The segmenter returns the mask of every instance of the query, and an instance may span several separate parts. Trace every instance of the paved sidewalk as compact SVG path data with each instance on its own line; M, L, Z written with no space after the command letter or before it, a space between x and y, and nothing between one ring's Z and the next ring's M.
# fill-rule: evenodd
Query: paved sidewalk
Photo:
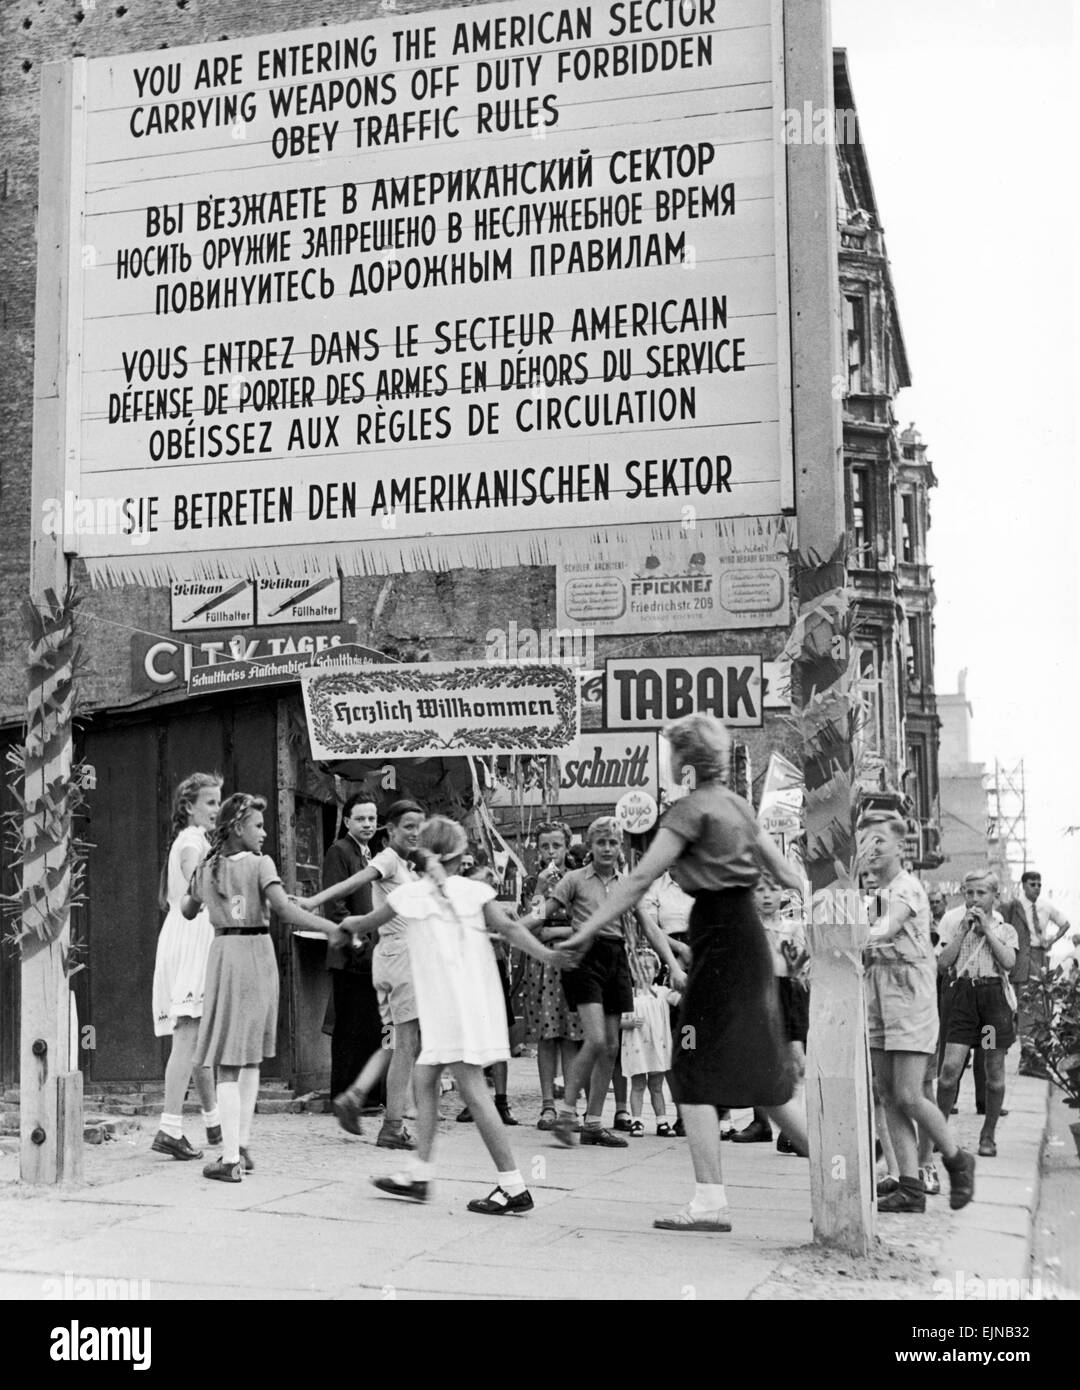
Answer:
M522 1125L509 1133L537 1209L528 1218L485 1218L466 1212L466 1202L493 1187L492 1169L474 1126L444 1122L436 1156L440 1175L432 1202L422 1207L379 1195L369 1177L395 1169L396 1154L375 1148L376 1118L362 1139L343 1134L331 1115L257 1115L251 1145L257 1169L237 1187L205 1181L198 1163L182 1163L148 1152L154 1126L86 1151L87 1184L75 1190L27 1189L17 1182L17 1154L0 1154L0 1298L87 1297L93 1289L79 1280L147 1280L135 1290L154 1298L384 1298L395 1297L739 1299L756 1298L942 1298L934 1279L1020 1277L1028 1272L1030 1212L1034 1209L1046 1107L1046 1084L1013 1077L999 1137L1000 1159L979 1161L975 1203L962 1213L950 1213L946 1196L930 1199L926 1215L879 1217L880 1253L860 1262L810 1246L808 1164L765 1145L724 1145L724 1169L735 1228L729 1236L653 1231L651 1219L684 1203L692 1187L685 1141L646 1136L623 1150L561 1148L535 1129L535 1061L513 1062L511 1091ZM977 1119L965 1112L956 1118L963 1143L975 1137ZM443 1112L456 1115L459 1100L447 1094ZM960 1110L973 1109L968 1080ZM194 1142L202 1137L196 1120L188 1125Z

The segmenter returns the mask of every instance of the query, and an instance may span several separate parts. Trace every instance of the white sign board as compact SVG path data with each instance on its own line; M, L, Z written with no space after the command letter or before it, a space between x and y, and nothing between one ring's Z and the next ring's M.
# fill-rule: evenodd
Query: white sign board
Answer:
M255 581L257 597L257 625L285 625L335 621L341 618L341 582L337 576L312 577L300 579L282 576L262 576Z
M558 805L563 806L614 803L627 792L640 791L656 797L658 793L658 737L656 732L635 732L624 733L582 733L574 746L559 756L559 776Z
M409 757L561 752L573 744L578 734L577 679L572 669L550 665L442 663L371 666L325 674L314 668L301 678L312 758L320 760L373 757Z
M216 628L221 630L252 625L254 618L254 586L252 580L202 580L176 581L171 585L171 627L174 632L205 630Z
M253 573L306 574L333 561L354 572L401 562L550 563L591 524L615 525L776 514L793 504L780 0L582 4L516 3L458 6L176 49L75 61L68 371L75 385L65 444L70 491L80 500L65 538L99 581Z
M645 833L655 825L658 814L657 801L648 793L633 791L622 796L616 805L616 816L621 829L626 833L637 834Z
M762 659L758 654L710 657L609 659L606 663L605 690L605 724L610 730L661 726L692 713L711 713L731 727L761 727L763 723L762 690Z
M597 635L790 626L788 563L790 522L784 517L753 517L721 522L718 535L705 538L697 527L685 529L681 543L670 545L651 544L642 527L640 550L596 546L593 554L562 559L557 570L558 626L585 626Z

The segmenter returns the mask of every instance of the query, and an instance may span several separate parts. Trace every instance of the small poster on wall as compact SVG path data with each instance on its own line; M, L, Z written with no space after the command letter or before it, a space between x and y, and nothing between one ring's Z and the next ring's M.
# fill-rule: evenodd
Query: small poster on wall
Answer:
M719 524L719 535L708 538L689 527L679 545L652 545L645 527L633 528L643 536L639 550L596 547L595 553L562 561L557 568L558 624L583 626L598 635L757 628L788 626L790 619L788 554L792 541L792 520L779 516L730 519Z

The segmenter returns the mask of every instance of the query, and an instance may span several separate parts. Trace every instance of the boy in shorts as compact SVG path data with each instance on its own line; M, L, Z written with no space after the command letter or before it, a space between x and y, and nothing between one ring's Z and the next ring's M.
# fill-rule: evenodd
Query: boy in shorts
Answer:
M622 927L618 922L602 929L573 970L563 970L562 979L568 1006L578 1013L585 1040L566 1070L563 1103L553 1131L558 1141L569 1147L578 1142L607 1147L628 1147L628 1141L602 1126L602 1112L620 1046L622 1014L634 1011L634 999ZM586 836L593 860L583 868L569 871L551 890L542 909L523 920L531 929L562 908L570 913L572 927L577 930L608 897L618 881L617 863L621 848L622 835L615 817L605 816L592 822ZM674 986L686 981L663 932L641 917L642 925L653 947L671 969ZM575 1111L581 1090L587 1090L587 1111L583 1129Z
M950 1180L950 1207L955 1210L964 1207L973 1197L975 1159L952 1140L946 1119L923 1092L929 1059L936 1051L938 1038L937 965L930 937L930 912L925 890L914 876L903 870L901 862L907 823L892 811L871 811L859 818L858 829L860 863L876 886L877 915L868 941L866 981L870 1052L875 1081L883 1102L899 1170L899 1187L878 1200L879 1212L923 1212L927 1195L919 1173L916 1125L928 1132L941 1152Z

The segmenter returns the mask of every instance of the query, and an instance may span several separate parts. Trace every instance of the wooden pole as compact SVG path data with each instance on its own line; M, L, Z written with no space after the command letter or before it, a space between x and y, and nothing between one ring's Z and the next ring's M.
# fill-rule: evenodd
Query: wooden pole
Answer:
M845 529L838 255L835 152L831 143L808 140L786 145L796 510L800 556L799 617L787 651L793 662L793 702L803 735L807 845L806 870L815 893L816 921L808 931L812 963L806 1094L811 1157L811 1201L815 1241L865 1255L873 1245L875 1216L865 1016L857 929L844 922L850 900L835 864L851 862L852 807L850 702L846 628L848 589L842 548ZM786 104L789 111L829 113L828 128L833 130L832 48L828 0L783 0Z
M44 618L31 648L26 749L20 1039L20 1155L22 1180L35 1183L78 1181L82 1172L82 1076L70 1070L70 1004L65 962L70 944L71 820L51 807L70 782L72 763L71 714L74 702L74 646L69 614L60 616L70 574L61 527L44 530L43 518L64 513L69 469L77 457L72 421L77 418L79 367L72 329L78 317L82 259L80 138L85 61L48 65L43 70L40 144L30 574L32 605Z

